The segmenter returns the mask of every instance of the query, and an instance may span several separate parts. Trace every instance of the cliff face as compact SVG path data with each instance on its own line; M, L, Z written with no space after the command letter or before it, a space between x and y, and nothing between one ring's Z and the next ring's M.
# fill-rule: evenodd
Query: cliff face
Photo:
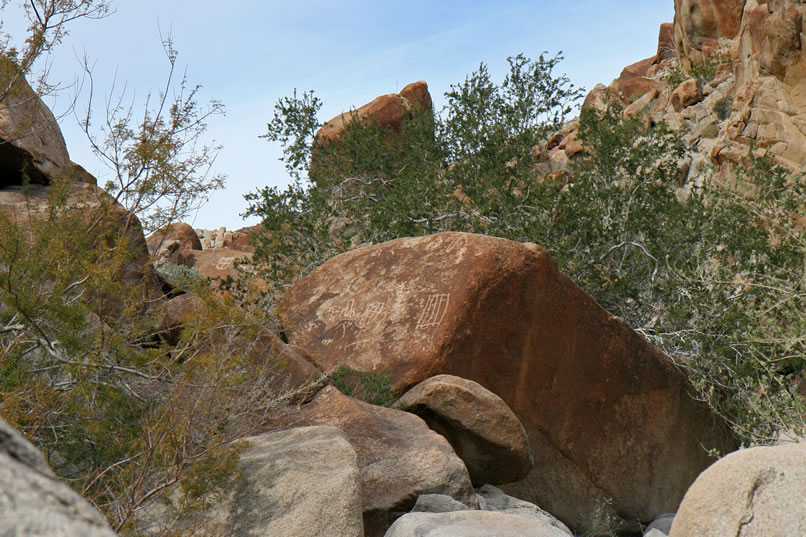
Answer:
M661 25L657 54L627 67L609 86L599 85L590 92L583 106L601 109L614 102L624 108L625 117L639 115L652 124L663 121L675 129L684 129L693 155L683 166L684 180L689 184L701 181L707 173L723 183L733 182L735 165L741 163L753 147L755 155L766 154L793 171L801 171L806 164L806 58L804 51L803 15L806 10L806 2L796 0L675 0L675 22ZM552 155L548 162L567 162L555 154L561 149L555 142L544 149ZM575 126L573 122L560 133L560 137L574 137Z

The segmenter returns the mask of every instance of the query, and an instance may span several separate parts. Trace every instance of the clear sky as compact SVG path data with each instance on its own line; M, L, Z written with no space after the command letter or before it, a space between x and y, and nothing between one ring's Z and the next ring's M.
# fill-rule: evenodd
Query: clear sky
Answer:
M314 90L324 103L320 120L325 120L420 79L427 82L437 109L445 103L442 94L485 61L496 81L506 73L506 58L521 52L531 57L562 51L565 58L559 69L576 85L591 89L597 82L609 83L626 65L655 54L659 24L673 21L673 0L569 0L559 1L521 0L413 0L403 3L374 0L230 0L119 0L114 14L101 21L78 21L52 59L50 82L72 83L82 72L77 58L86 54L93 65L96 97L108 94L115 75L120 89L124 84L135 101L159 89L168 71L159 36L170 34L179 52L178 65L192 84L202 84L201 99L218 99L226 105L227 115L210 120L208 138L224 145L214 169L228 175L226 191L217 191L191 222L194 227L234 229L257 222L240 218L247 205L242 195L266 185L284 185L288 180L278 159L280 149L257 137L265 132L276 101L294 90ZM90 151L73 115L68 113L60 120L71 157L105 183L106 172ZM47 101L57 114L66 114L69 90L57 101ZM16 30L11 9L2 15L6 31Z

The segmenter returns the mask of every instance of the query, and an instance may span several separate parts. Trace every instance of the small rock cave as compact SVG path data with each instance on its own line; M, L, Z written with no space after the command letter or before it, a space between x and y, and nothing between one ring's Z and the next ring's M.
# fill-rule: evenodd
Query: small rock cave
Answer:
M48 185L50 180L36 168L33 163L30 154L7 141L0 139L0 189L27 184L33 184Z

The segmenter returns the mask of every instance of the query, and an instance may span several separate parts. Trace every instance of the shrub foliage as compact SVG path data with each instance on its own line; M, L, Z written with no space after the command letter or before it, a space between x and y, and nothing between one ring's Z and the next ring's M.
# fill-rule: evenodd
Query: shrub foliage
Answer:
M803 424L802 400L791 390L795 374L806 366L805 243L802 229L804 181L773 164L772 160L750 156L738 170L735 185L721 185L708 176L688 185L680 164L689 156L682 135L661 124L649 126L637 118L624 120L618 106L605 111L581 110L577 135L586 149L572 161L569 174L548 173L539 165L548 136L562 126L581 92L554 72L561 57L530 59L520 56L509 59L510 71L501 83L493 82L485 65L445 93L445 107L434 115L430 110L415 110L400 137L370 121L353 118L339 143L320 143L315 138L320 102L311 91L279 101L265 138L282 143L293 182L287 189L266 188L247 196L251 204L248 214L262 216L265 230L256 258L279 289L333 255L354 247L397 238L451 230L483 233L519 241L535 241L548 249L566 272L607 309L620 316L687 369L699 396L729 420L746 443L771 441L779 431Z

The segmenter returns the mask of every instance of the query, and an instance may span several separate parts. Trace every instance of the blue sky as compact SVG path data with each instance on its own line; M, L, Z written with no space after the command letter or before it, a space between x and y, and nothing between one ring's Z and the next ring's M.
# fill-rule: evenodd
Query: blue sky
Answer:
M590 89L598 82L609 83L624 66L655 54L659 24L673 21L673 0L589 0L539 1L509 0L434 1L414 0L404 3L362 0L231 1L225 4L208 0L139 0L117 3L115 13L102 21L79 21L52 58L50 81L72 82L82 71L77 58L86 54L93 64L96 96L109 93L114 76L120 89L124 83L135 101L160 88L168 71L159 36L170 34L179 52L178 65L192 84L202 84L201 99L218 99L226 105L227 115L210 120L208 138L224 145L214 169L228 175L227 190L217 192L191 223L206 228L224 226L233 229L257 222L239 218L247 206L242 195L266 185L282 185L288 181L278 159L280 149L261 139L277 99L298 90L313 89L324 102L321 121L360 105L379 95L394 92L416 80L426 80L438 109L444 102L442 94L485 61L496 81L506 72L506 57L523 52L530 57L562 51L565 58L559 69L576 85ZM105 171L91 153L74 116L68 113L61 120L71 157L104 182ZM66 112L69 90L58 100L49 102L57 114ZM16 31L10 10L3 17L6 31Z

